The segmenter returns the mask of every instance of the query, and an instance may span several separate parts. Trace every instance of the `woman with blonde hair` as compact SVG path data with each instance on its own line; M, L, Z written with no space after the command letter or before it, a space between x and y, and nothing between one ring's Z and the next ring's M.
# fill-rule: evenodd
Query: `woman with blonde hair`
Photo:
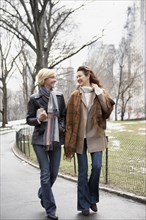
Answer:
M75 153L77 154L78 166L78 190L77 209L82 212L83 215L86 216L90 214L90 209L95 212L97 212L97 204L95 204L99 202L99 182L100 174L102 163L102 151L106 148L107 142L105 135L106 124L106 120L110 115L113 109L114 102L105 90L104 90L99 81L93 72L92 69L86 66L80 66L77 70L77 80L79 85L75 91L71 95L68 102L67 106L66 121L65 148L65 157L71 159ZM87 151L90 153L91 157L92 165L91 174L88 180L88 162Z
M28 104L27 123L32 126L34 126L34 130L32 138L32 144L39 164L40 170L40 182L41 186L38 191L38 196L41 200L41 204L46 211L48 218L53 219L58 219L56 212L56 205L54 197L52 190L52 187L57 177L60 163L61 153L61 146L64 142L65 120L66 108L63 94L53 89L56 82L56 73L53 69L43 68L38 72L37 77L39 87L39 91L31 96Z

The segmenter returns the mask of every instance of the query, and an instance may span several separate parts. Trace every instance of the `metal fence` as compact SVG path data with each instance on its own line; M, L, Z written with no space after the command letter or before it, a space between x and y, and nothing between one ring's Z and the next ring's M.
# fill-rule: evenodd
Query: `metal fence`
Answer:
M30 158L30 159L35 161L36 163L37 161L37 160L33 150L31 142L33 130L35 128L30 126L25 125L24 127L17 131L16 132L16 145L19 150L26 155L26 157Z
M146 162L146 156L145 139L140 140L130 139L119 138L118 134L113 138L110 134L109 137L108 147L103 153L103 157L102 170L101 175L100 182L104 184L108 184L110 187L114 187L114 189L118 189L133 193L140 196L146 196ZM16 144L20 151L24 153L27 157L36 162L37 161L31 144L31 136L32 138L33 127L29 126L25 126L25 127L16 132ZM75 155L72 165L74 168L74 174L76 175L77 166L76 161L76 157ZM89 171L91 164L89 160ZM90 156L89 159L90 161Z

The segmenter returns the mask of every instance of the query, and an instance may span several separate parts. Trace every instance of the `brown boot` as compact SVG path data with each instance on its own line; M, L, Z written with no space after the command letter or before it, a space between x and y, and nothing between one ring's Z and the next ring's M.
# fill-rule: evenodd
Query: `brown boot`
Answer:
M98 208L97 210L97 206L95 202L93 205L92 203L90 207L92 211L97 212Z
M84 216L88 216L90 213L90 211L88 210L83 210L82 213Z

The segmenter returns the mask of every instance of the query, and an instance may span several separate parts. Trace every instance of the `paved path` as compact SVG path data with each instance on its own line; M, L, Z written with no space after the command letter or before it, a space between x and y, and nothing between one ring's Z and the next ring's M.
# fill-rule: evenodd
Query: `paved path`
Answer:
M1 211L0 214L0 220L43 220L47 219L46 215L43 208L41 206L37 197L37 190L39 186L39 170L22 161L15 156L12 151L11 148L14 143L15 137L15 132L5 134L1 135L0 139L1 167L1 178L0 207ZM76 183L60 178L59 177L53 187L54 192L58 209L57 212L60 220L82 220L86 219L91 220L144 220L146 216L146 212L145 205L107 192L100 190L100 202L98 206L99 211L96 213L91 212L91 215L88 217L83 217L76 209Z

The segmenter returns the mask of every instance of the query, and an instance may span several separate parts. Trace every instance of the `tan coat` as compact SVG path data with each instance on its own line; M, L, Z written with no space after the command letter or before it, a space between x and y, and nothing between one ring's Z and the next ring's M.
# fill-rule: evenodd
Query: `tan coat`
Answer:
M79 89L74 91L71 95L71 96L67 105L66 125L65 144L65 156L69 158L76 152L77 153L82 154L83 148L84 138L86 137L87 142L88 152L92 153L90 152L102 151L106 148L107 144L105 134L106 124L106 120L110 115L113 109L114 102L106 92L104 90L104 93L98 96L94 93L92 93L91 100L88 107L87 107L85 98L84 93L82 93Z

